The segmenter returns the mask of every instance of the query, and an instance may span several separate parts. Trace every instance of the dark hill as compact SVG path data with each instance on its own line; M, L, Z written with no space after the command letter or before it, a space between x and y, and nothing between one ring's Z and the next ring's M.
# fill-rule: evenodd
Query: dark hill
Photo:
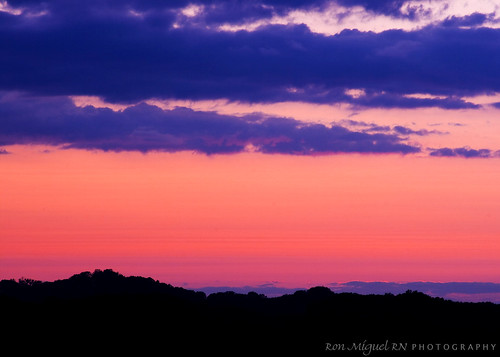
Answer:
M376 348L390 351L371 351L370 355L376 356L387 355L404 356L416 354L428 356L440 349L439 355L497 355L499 349L500 323L500 305L489 303L460 303L431 297L413 290L399 295L362 295L346 293L337 294L324 287L318 287L275 298L269 298L255 293L241 294L230 292L206 295L142 277L126 277L110 270L77 274L68 279L51 282L41 282L28 279L0 281L0 308L4 351L11 345L20 354L31 353L109 355L170 355L174 356L217 355L246 355L275 356L296 355L311 356L321 354L363 356L359 348ZM406 345L406 351L392 351L393 343ZM328 344L338 351L326 351ZM489 344L488 350L476 347ZM448 351L442 351L447 343ZM469 350L472 343L474 351Z

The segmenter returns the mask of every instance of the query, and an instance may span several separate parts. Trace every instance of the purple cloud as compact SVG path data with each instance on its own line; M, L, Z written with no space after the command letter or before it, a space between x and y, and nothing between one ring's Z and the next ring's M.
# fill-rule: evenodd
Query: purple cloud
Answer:
M403 108L436 107L449 109L478 108L475 104L462 100L463 96L500 91L500 46L500 30L484 28L465 29L442 26L431 26L413 31L392 30L379 33L346 30L334 37L313 33L304 25L279 25L262 27L254 31L223 32L187 22L177 29L174 25L179 18L179 10L186 2L124 1L67 2L11 1L10 5L25 8L19 16L0 11L0 69L0 90L15 90L43 95L96 95L115 102L136 102L151 98L170 98L200 100L226 98L233 101L266 102L297 101L319 103L349 103L361 107ZM363 89L367 95L353 97L346 94L347 89ZM412 93L427 93L439 96L435 98L417 98L404 96ZM320 2L296 1L294 6L319 6ZM276 0L264 3L279 7L286 3ZM34 16L43 9L47 10L44 15Z
M98 0L88 0L84 2L69 2L65 0L38 1L24 0L12 0L8 3L14 8L22 10L27 14L36 14L44 11L53 14L66 15L70 14L75 15L79 14L85 16L96 12L100 14L127 15L132 9L138 14L149 17L160 15L174 16L178 22L182 22L184 16L179 11L191 5L202 7L200 12L191 21L203 25L218 24L223 23L240 24L261 19L268 19L275 15L284 15L293 10L306 10L320 8L331 2L327 0L255 0L251 1L243 0L145 0L108 0L104 3Z
M465 27L470 27L479 26L483 25L486 21L493 20L495 17L495 13L490 14L486 14L475 12L475 13L461 17L452 16L443 21L442 24L443 26L458 27L462 26Z
M375 132L385 132L383 133L393 132L398 135L413 135L424 136L436 134L441 135L448 134L450 133L436 130L430 130L422 129L416 130L398 125L392 127L388 125L383 126L373 123L368 123L360 121L350 120L343 120L339 123L352 127L358 127L362 128L362 132L370 133Z
M189 5L202 6L202 10L196 17L196 21L204 24L223 23L239 24L251 21L270 18L276 15L284 15L294 10L303 10L320 9L330 4L335 3L348 8L356 6L362 6L368 11L395 17L407 17L414 18L419 8L415 5L409 7L406 0L254 0L250 1L246 0L166 0L162 1L140 0L108 0L103 5L102 1L90 0L84 2L68 4L67 0L51 0L50 2L38 0L11 0L7 3L14 8L22 10L28 14L35 14L43 11L62 14L75 13L85 13L90 9L97 9L101 12L125 13L132 9L140 13L150 11L161 12L176 11L185 8ZM407 13L400 11L406 3Z
M424 136L432 134L446 134L448 133L440 131L434 130L430 131L425 129L415 130L405 127L398 125L394 126L393 130L397 133L403 135L413 135Z
M307 123L289 118L265 116L261 114L254 114L241 117L222 115L212 112L195 111L187 108L177 108L170 110L163 110L155 106L144 104L134 105L120 112L115 112L110 109L88 106L83 108L77 107L66 97L37 98L4 94L0 99L0 145L25 144L38 144L61 145L66 148L94 149L108 151L135 151L148 152L153 150L171 152L188 150L208 154L222 154L245 152L250 147L255 151L271 154L316 155L339 153L394 153L407 154L420 152L420 148L404 143L402 138L395 134L370 133L356 132L338 125L328 127L324 125Z
M419 16L428 14L428 12L423 10L421 5L419 5L417 1L409 5L407 0L336 0L336 2L345 7L360 6L364 7L368 11L378 14L399 18L408 18L413 20L418 18ZM403 12L403 7L407 11Z
M449 148L431 149L430 155L440 157L454 157L475 158L489 158L497 155L497 154L488 149L478 149L478 150L465 147L461 148Z

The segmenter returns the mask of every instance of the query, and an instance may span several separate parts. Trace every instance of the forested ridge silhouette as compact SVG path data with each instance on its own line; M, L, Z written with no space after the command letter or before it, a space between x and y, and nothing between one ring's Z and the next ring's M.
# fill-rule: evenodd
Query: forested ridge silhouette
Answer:
M230 292L207 294L162 283L151 278L124 276L111 270L96 270L75 275L67 279L50 282L43 282L30 279L4 280L0 282L0 311L2 318L4 346L12 345L21 352L44 352L71 355L78 353L101 354L131 353L138 355L200 355L210 353L239 356L248 354L261 356L302 355L342 355L363 356L361 350L327 350L327 344L351 346L357 343L407 343L408 351L372 351L369 355L387 355L433 354L437 351L411 351L411 344L496 344L495 351L443 351L438 354L476 356L479 352L493 356L499 351L500 322L500 305L489 303L462 303L431 297L416 291L408 291L402 294L364 295L349 293L335 293L325 287L316 287L273 298L252 292L245 294Z

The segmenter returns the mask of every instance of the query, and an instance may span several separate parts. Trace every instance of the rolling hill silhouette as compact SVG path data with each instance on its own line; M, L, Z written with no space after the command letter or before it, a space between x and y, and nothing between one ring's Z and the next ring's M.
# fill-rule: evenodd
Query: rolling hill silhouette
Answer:
M87 353L93 355L171 355L175 356L215 354L273 356L296 355L369 355L434 355L440 347L439 354L475 356L479 353L495 356L499 349L500 325L500 305L489 303L461 303L430 297L420 292L410 291L397 295L361 295L350 293L335 293L324 287L317 287L274 298L255 293L241 294L230 292L207 294L176 287L144 277L126 277L111 270L96 270L75 275L67 279L50 282L42 282L29 279L0 281L0 309L3 331L2 338L4 346L12 346L16 352L66 354ZM406 350L386 349L394 344L405 344ZM448 352L442 349L448 343ZM489 345L488 349L475 347Z

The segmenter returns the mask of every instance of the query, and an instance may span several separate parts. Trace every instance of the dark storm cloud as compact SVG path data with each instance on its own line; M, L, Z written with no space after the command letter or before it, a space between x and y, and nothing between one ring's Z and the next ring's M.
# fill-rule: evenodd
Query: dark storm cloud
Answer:
M152 105L139 104L118 112L106 108L84 107L77 107L67 98L58 97L44 98L25 97L9 93L0 96L0 145L33 144L61 145L67 148L94 149L108 151L135 151L148 152L153 150L170 152L185 151L193 151L208 154L240 153L250 148L255 151L271 154L316 155L339 153L397 153L406 154L420 152L418 147L404 143L402 138L393 134L371 134L352 131L337 125L331 127L303 122L288 118L272 117L256 114L240 117L221 115L214 112L204 112L183 108L164 110Z
M378 33L347 30L333 36L312 33L305 25L279 25L262 27L254 31L223 32L193 23L182 23L177 29L174 25L179 19L179 10L187 2L135 1L61 1L10 1L12 7L25 9L21 16L0 11L0 90L16 90L44 95L96 95L115 102L134 102L155 97L199 100L224 98L245 102L264 102L299 101L317 103L332 103L345 102L361 107L402 108L437 107L448 109L475 108L474 104L462 100L461 96L500 91L500 30L484 28L466 29L442 26L433 26L410 32L395 30ZM413 93L428 93L442 96L438 98L411 98L404 95ZM355 98L345 94L347 89L364 89L366 94ZM320 2L297 1L292 6L319 6ZM284 7L285 2L269 0L265 3L273 8ZM215 0L205 7L220 6Z

